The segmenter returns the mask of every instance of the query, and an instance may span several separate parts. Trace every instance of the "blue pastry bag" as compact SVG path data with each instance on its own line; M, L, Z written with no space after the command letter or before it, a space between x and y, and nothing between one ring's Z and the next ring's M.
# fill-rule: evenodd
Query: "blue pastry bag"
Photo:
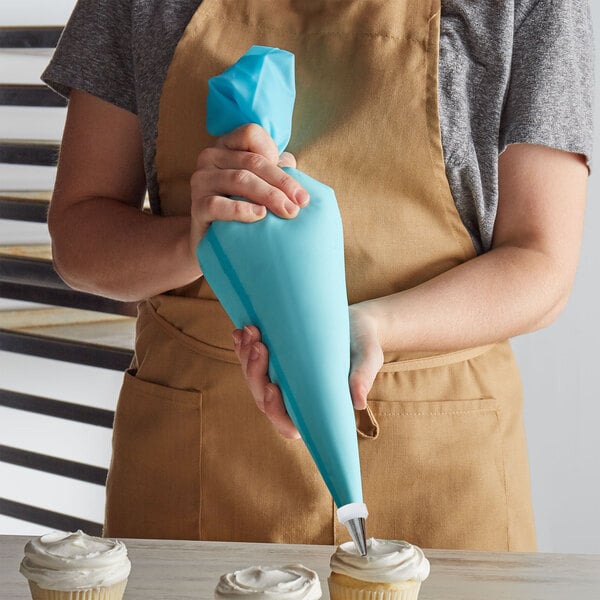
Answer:
M338 518L343 522L368 516L363 500L355 420L348 382L350 363L349 320L345 278L342 224L334 190L294 168L285 168L310 194L310 203L293 219L282 219L268 211L266 218L254 223L214 221L196 249L203 275L237 328L250 324L257 326L269 351L269 376L281 389L286 409L309 450L338 508ZM295 96L294 54L275 48L254 46L231 67L220 75L210 79L207 106L207 129L211 135L221 136L244 124L255 123L265 128L275 141L281 154L289 142Z

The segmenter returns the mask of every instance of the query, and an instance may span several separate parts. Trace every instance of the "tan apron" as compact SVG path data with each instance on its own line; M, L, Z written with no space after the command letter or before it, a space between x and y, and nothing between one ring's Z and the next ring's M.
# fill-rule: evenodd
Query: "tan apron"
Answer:
M190 214L190 179L198 152L215 141L205 131L207 79L228 67L253 44L281 47L296 54L297 96L290 150L297 156L299 168L335 188L344 222L348 292L351 303L396 292L420 283L475 256L474 248L457 212L445 174L438 113L437 92L440 0L245 0L203 0L178 44L162 91L156 161L163 215ZM283 440L257 409L245 385L232 344L233 327L207 284L201 280L185 288L149 299L140 304L134 364L126 375L115 419L114 452L107 485L106 536L335 544L348 537L336 522L333 502L302 442ZM535 548L519 374L508 343L444 354L389 354L369 396L369 410L357 414L365 499L369 507L368 534L377 537L406 539L425 547L527 551Z

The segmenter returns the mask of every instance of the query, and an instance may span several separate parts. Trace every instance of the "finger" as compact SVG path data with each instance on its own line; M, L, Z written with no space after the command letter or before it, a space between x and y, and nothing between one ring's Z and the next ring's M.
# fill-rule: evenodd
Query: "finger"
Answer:
M288 152L283 152L279 158L278 166L283 167L289 167L296 168L297 164L296 159L294 155Z
M349 379L349 383L353 406L357 410L364 410L367 406L367 398L373 384L374 378L371 377L361 369L357 369L352 372Z
M252 394L259 409L265 413L264 401L265 389L267 385L271 383L268 374L268 352L266 346L258 342L250 345L245 375L247 384Z
M198 185L198 189L206 189L219 190L213 194L218 197L233 196L246 198L257 205L265 206L269 210L278 216L284 218L293 218L298 214L299 208L297 204L289 199L283 191L271 185L251 171L229 169L208 172L198 171L192 176L193 186ZM192 187L192 200L196 200L198 194ZM204 179L203 184L199 181Z
M265 388L264 397L264 406L266 415L277 430L284 438L291 439L299 439L300 435L297 429L293 423L287 412L279 388L270 382Z
M245 378L246 376L247 367L250 354L250 350L253 344L261 341L259 329L254 326L250 325L244 327L241 331L240 345L237 351Z
M266 385L271 382L268 376L268 353L266 347L260 343L260 332L255 326L247 326L242 330L237 330L233 331L234 346L236 353L240 360L244 377L255 402L260 411L264 413L264 392Z
M250 345L256 342L262 342L261 334L260 330L254 325L246 325L242 331L242 343L245 345Z
M241 344L242 339L243 331L239 329L235 329L232 333L233 342L234 346L234 349L239 359L239 351Z
M248 124L238 128L217 140L216 146L230 149L231 150L239 150L256 153L262 155L272 163L277 164L279 157L277 145L267 131L257 124Z
M213 165L222 170L229 170L250 171L272 186L280 190L291 200L295 203L302 206L308 202L308 192L301 186L299 182L280 168L282 166L295 166L295 158L289 153L282 154L284 164L274 164L261 155L256 153L229 150L216 148L210 157ZM202 165L203 169L208 165Z
M354 408L361 411L367 407L367 398L383 362L383 356L380 348L374 344L363 348L359 356L353 356L352 360L351 371L349 378L349 385Z
M217 195L213 195L207 197L198 199L192 198L191 214L193 219L205 227L214 221L237 221L251 223L266 217L266 208L258 204L241 200L235 200Z
M300 436L285 409L279 388L271 383L268 374L268 350L260 341L260 332L255 326L249 326L244 328L240 339L239 352L248 386L258 407L269 419L281 435L289 439L296 439ZM271 403L267 410L267 402Z

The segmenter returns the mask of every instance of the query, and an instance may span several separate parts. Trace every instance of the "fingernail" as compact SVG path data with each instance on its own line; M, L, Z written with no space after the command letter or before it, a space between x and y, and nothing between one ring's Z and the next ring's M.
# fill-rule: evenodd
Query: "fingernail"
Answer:
M295 216L298 212L298 206L290 200L287 200L284 205L284 207L287 213L291 216Z
M242 337L242 345L246 345L251 341L252 337L252 333L250 329L246 326L243 330Z
M254 361L258 359L260 355L260 351L257 345L256 344L251 347L249 358L249 359Z
M294 196L296 201L298 205L303 206L305 206L309 201L309 194L304 189L300 189L295 192Z
M271 402L273 398L273 393L270 387L268 386L267 386L264 391L263 400L264 403Z
M264 214L265 212L265 207L261 205L256 204L252 206L252 212L257 215L260 216Z
M239 346L242 340L242 334L239 330L235 330L232 334L234 345L235 347Z

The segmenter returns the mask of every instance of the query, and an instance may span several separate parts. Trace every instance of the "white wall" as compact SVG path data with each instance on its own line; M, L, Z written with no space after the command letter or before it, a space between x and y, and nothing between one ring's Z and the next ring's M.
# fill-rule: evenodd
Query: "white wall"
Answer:
M556 323L545 330L516 339L513 344L522 372L525 394L525 418L528 438L532 479L532 487L540 550L557 551L600 553L600 434L600 393L597 379L599 371L600 299L600 246L598 232L600 228L600 207L598 203L599 176L593 175L590 180L585 230L580 267L569 305Z
M598 342L600 335L600 286L598 282L600 270L600 208L597 201L600 182L595 172L590 179L589 201L581 264L570 304L558 322L544 331L516 339L513 344L523 373L526 400L525 413L530 451L534 501L540 550L552 552L600 553L600 434L600 394L596 380L600 369ZM92 404L107 407L113 404L120 377L113 373L71 366L68 374L58 376L54 362L40 359L9 357L0 353L0 386L75 401L93 392ZM55 24L64 23L74 0L3 0L0 4L0 24L38 23ZM80 506L74 513L95 520L101 519L102 497L88 489L81 491ZM9 443L7 436L18 435L17 411L5 411L1 418L0 443ZM34 533L44 529L0 517L0 533ZM106 465L109 441L104 434L93 437L96 448L95 459L89 458L91 464ZM25 431L22 438L49 437L54 426L46 421L35 426L39 429ZM600 49L600 5L593 3L593 16L596 24L597 56ZM16 232L15 224L0 224L0 237L6 240ZM18 232L19 239L30 235L34 242L45 235L35 224L30 232ZM46 57L33 57L34 71L45 63ZM44 188L49 175L41 174L39 186ZM39 376L33 384L29 375L34 369ZM3 476L12 477L12 473L0 473L0 490ZM13 119L0 119L7 128ZM54 115L49 119L59 123L62 117ZM27 486L27 477L23 477L22 485ZM74 492L65 488L62 495ZM12 370L9 378L6 369Z
M587 212L580 265L569 305L557 322L545 330L515 339L513 344L522 372L525 394L525 415L532 475L532 488L540 550L554 552L600 553L600 389L597 378L600 372L600 356L598 340L600 336L600 224L598 157L600 150L600 128L597 123L595 134L595 158L589 184ZM600 67L600 3L590 0L595 31L595 49L596 65ZM598 124L600 100L600 75L597 67L596 80L595 116Z
M122 375L113 371L0 351L0 387L7 389L110 410L114 409ZM0 407L0 444L106 468L110 460L111 432L106 428ZM0 462L0 497L96 522L102 522L104 509L104 487ZM0 107L0 138L28 138L60 140L66 111L61 108ZM0 25L60 25L65 23L74 5L74 0L0 0ZM40 83L39 77L52 52L48 50L0 50L0 82ZM0 165L0 190L46 190L52 188L55 175L55 168ZM45 224L0 220L0 244L50 243ZM44 533L48 528L0 515L0 533L30 535ZM21 308L32 308L36 306L0 298L0 311Z

